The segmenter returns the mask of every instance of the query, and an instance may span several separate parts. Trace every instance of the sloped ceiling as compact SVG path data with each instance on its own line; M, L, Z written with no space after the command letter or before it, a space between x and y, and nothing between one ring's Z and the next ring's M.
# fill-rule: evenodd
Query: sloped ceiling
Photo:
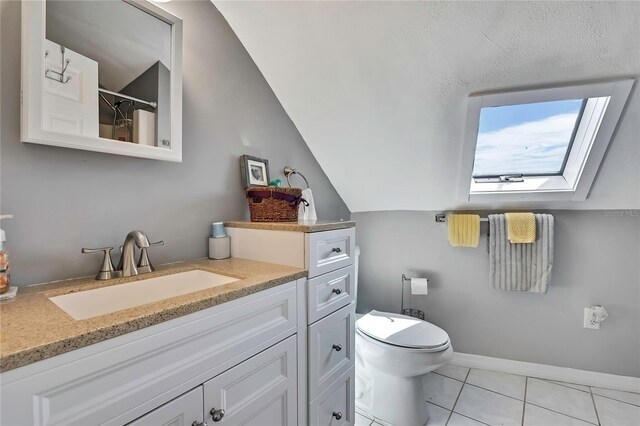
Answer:
M341 196L353 212L379 210L428 210L493 207L500 205L471 206L455 197L468 94L480 92L640 75L640 3L630 2L220 2L214 1L254 60ZM557 203L535 207L582 209L640 208L640 98L635 88L587 202Z

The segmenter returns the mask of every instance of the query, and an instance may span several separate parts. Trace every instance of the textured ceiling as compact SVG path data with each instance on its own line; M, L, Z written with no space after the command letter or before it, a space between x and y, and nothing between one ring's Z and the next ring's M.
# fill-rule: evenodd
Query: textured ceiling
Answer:
M470 205L455 198L467 100L470 93L640 75L640 2L219 2L215 3L246 48L321 165L351 211L392 210L433 210L500 206ZM587 202L537 205L541 207L593 209L598 208L640 208L640 98L636 87Z

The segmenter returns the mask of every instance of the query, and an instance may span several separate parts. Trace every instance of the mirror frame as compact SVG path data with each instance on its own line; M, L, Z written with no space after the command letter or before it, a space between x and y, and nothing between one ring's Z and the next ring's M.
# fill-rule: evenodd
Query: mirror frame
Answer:
M21 37L22 41L21 74L21 138L22 142L39 144L144 158L177 162L182 162L182 41L183 23L182 19L145 0L121 0L171 25L170 115L171 123L171 148L164 148L121 142L105 138L70 135L44 130L42 126L42 92L45 66L46 0L22 0L22 8Z

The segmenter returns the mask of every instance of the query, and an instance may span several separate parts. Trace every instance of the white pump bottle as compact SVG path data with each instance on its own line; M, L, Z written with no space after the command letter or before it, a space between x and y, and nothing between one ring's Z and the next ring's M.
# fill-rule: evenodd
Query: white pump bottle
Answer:
M0 229L0 294L5 293L9 290L10 286L9 263L6 242L6 235L4 230ZM0 215L0 220L13 218L13 215Z

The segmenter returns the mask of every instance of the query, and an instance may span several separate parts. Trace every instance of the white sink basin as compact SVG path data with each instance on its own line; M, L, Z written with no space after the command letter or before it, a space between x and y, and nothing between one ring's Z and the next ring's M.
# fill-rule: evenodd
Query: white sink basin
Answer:
M179 273L96 289L53 297L49 299L76 320L81 320L122 310L194 292L227 284L238 281L238 279L201 270L194 270L186 272Z

